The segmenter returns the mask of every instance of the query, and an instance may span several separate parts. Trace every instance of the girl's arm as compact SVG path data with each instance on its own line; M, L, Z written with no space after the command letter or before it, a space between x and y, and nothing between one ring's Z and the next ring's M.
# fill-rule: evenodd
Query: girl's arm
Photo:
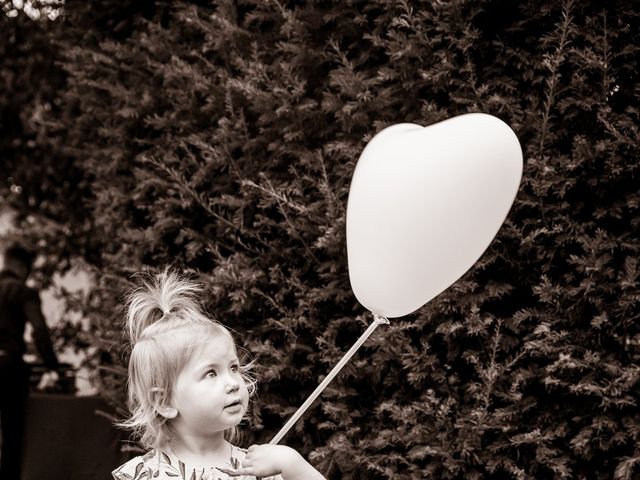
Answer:
M249 448L240 468L235 470L219 469L230 476L251 475L259 477L266 477L280 474L284 480L326 480L324 476L319 472L301 456L298 452L287 446L264 444L266 445L254 445Z

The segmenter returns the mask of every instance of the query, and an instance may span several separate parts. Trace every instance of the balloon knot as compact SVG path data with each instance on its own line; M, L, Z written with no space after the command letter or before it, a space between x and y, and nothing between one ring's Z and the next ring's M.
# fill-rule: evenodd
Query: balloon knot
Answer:
M390 321L385 317L374 313L373 315L374 317L374 321L378 323L385 324L390 324Z

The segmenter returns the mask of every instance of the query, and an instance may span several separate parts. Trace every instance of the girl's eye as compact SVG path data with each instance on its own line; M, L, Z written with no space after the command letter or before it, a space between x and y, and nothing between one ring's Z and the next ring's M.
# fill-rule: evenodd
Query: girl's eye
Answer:
M212 378L218 375L216 373L213 369L206 372L205 377L210 377Z
M237 373L240 369L239 365L235 364L231 366L231 372L233 373Z

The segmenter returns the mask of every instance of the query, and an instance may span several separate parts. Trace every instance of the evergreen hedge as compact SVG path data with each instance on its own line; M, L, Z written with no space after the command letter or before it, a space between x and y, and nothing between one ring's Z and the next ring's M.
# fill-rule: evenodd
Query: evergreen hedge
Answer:
M237 332L237 340L257 361L260 384L245 442L268 441L372 320L351 294L346 261L345 211L352 172L361 151L376 132L393 123L412 122L426 126L462 113L481 111L502 118L519 135L525 158L523 180L511 213L493 243L470 272L418 312L380 328L284 440L302 451L330 479L632 478L640 473L640 356L638 90L640 15L630 2L564 2L450 1L287 2L275 0L101 2L67 2L65 18L50 27L50 53L65 84L46 99L25 100L23 120L41 156L27 169L13 161L10 181L2 185L5 202L16 210L21 236L46 251L45 273L80 265L92 272L95 283L88 296L68 296L69 306L91 319L90 327L71 329L94 348L104 395L123 408L125 352L120 331L122 293L132 286L131 273L172 265L194 273L206 287L208 312ZM11 152L16 159L27 148L14 141ZM42 175L60 180L41 185Z

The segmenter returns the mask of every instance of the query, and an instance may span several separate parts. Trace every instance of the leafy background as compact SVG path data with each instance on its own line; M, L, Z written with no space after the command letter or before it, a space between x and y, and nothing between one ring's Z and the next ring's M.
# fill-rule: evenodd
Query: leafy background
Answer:
M88 361L104 396L123 414L126 353L120 331L122 296L132 285L131 274L172 265L193 273L205 285L207 311L237 332L237 341L259 364L260 389L243 442L268 441L372 320L351 294L345 252L345 211L351 174L364 145L383 127L404 121L426 125L476 110L498 116L512 127L522 144L525 160L523 181L508 219L480 261L458 282L419 311L379 329L286 438L330 479L633 478L640 474L640 358L638 88L640 15L632 2L462 0L458 1L126 1L29 3L31 9L63 9L55 21L2 1L1 38L1 207L11 210L17 228L4 242L18 238L42 252L35 281L46 287L54 274L78 268L90 273L93 287L86 293L60 292L70 317L56 328L59 343L91 351ZM74 312L90 321L81 324L71 320Z

